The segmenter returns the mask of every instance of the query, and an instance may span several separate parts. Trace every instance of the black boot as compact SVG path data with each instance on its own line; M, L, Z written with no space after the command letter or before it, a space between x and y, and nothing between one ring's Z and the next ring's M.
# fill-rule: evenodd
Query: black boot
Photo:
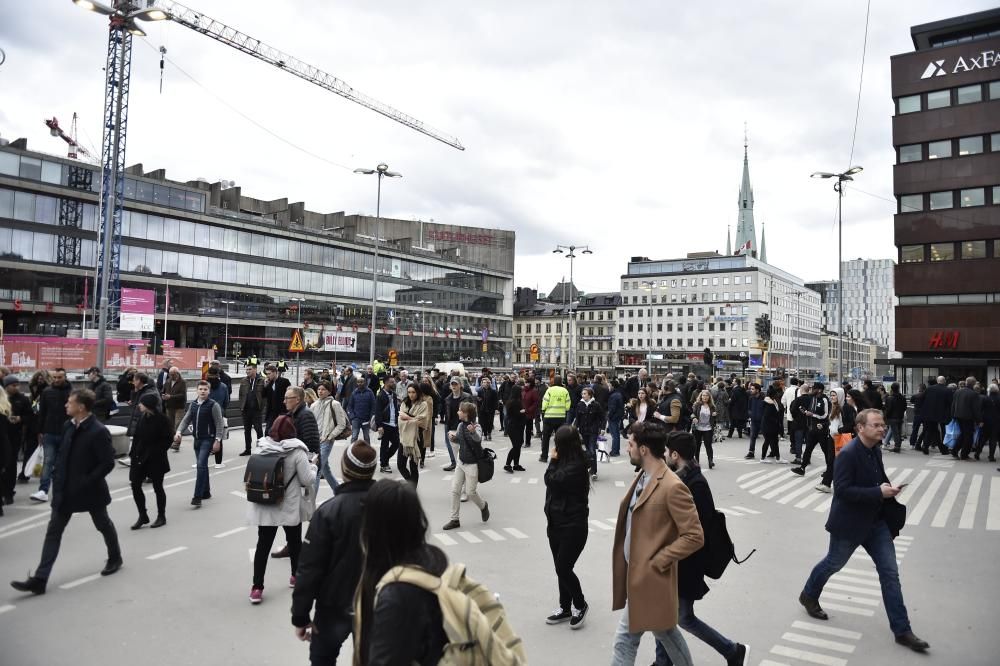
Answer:
M152 528L157 528L166 525L166 520L164 514L160 513L157 518L150 526Z
M136 530L141 529L144 525L149 524L150 521L148 515L145 513L141 513L136 522L131 526L131 530Z
M40 595L45 594L47 580L31 576L30 576L24 581L13 581L9 584L16 590L22 592L29 592L36 595Z

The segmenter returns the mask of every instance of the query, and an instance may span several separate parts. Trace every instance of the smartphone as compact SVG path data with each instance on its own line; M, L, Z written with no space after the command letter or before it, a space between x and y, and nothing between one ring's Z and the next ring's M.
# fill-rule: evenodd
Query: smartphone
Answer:
M903 483L897 486L896 486L898 490L902 491L904 489L910 484L908 483Z

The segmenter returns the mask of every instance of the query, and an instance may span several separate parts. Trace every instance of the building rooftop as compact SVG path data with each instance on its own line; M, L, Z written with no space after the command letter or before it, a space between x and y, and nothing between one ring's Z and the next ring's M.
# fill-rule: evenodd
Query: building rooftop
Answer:
M927 23L911 27L911 37L915 50L920 51L1000 36L1000 8L983 11Z

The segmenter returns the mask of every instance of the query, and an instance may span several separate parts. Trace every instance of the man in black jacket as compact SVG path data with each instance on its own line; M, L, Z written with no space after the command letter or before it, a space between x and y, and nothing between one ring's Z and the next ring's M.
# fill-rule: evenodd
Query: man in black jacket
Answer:
M255 431L257 441L262 438L261 419L266 402L264 392L264 380L258 375L256 365L246 365L246 376L240 387L240 399L245 439L245 450L239 454L245 456L251 455L251 435Z
M730 641L696 616L694 612L694 602L703 598L709 589L704 580L704 561L705 549L704 547L679 562L677 570L679 608L678 625L710 646L726 659L729 666L742 666L747 662L748 646ZM667 441L666 461L668 466L685 484L691 492L703 529L707 534L712 523L716 518L716 510L710 487L695 459L696 445L692 433L679 431L668 434ZM656 647L656 663L669 663L668 655L658 641Z
M873 381L870 379L863 380L864 387L862 392L870 407L876 409L883 410L884 406L882 398L877 389L873 385Z
M945 377L939 376L935 381L929 377L929 384L924 396L923 413L925 428L925 435L922 450L925 455L929 452L929 447L936 447L942 455L950 452L943 444L942 433L944 427L950 419L952 394L947 387Z
M34 414L30 399L19 391L20 382L15 375L8 375L3 378L3 389L6 393L11 406L11 414L6 423L8 443L7 459L0 462L0 468L3 468L3 475L0 484L0 495L4 504L13 504L17 477L17 466L18 456L24 446L26 437L33 425Z
M297 438L305 444L310 453L318 453L320 449L320 438L318 424L314 414L304 403L305 393L303 388L290 386L286 390L284 398L284 405L288 415L294 419L297 433Z
M953 457L959 457L963 460L968 460L973 445L975 428L982 426L983 421L982 414L982 400L974 388L977 382L976 378L971 376L966 379L965 385L956 391L952 401L952 416L958 421L960 428L960 435L959 440L952 452Z
M51 484L53 471L63 438L64 425L66 421L66 405L72 389L66 380L66 371L62 367L51 371L51 384L43 390L40 396L37 419L38 429L38 442L43 448L44 462L38 491L30 496L31 500L38 502L48 501L48 492Z
M360 533L365 496L373 484L372 478L377 464L376 451L362 440L357 440L342 456L343 483L339 485L335 496L321 505L312 516L300 555L296 576L291 613L296 636L301 640L310 642L310 659L313 666L336 664L342 644L352 632L354 591L360 578L363 561ZM315 612L311 622L309 617L315 601Z
M114 391L110 383L106 381L99 369L95 366L90 368L87 372L90 383L88 387L96 395L96 401L94 412L98 419L105 423L109 419L113 412L117 413L117 407L114 396Z
M33 575L24 581L14 581L10 584L18 591L44 595L47 582L59 551L62 535L73 513L89 512L95 526L103 535L109 556L101 575L110 575L119 570L123 563L117 533L107 511L111 498L105 478L114 466L114 452L109 431L92 414L96 400L94 393L86 389L71 392L63 412L73 420L65 423L62 442L58 454L59 458L54 472L52 510L45 537L40 562Z
M395 392L395 379L389 376L384 382L376 397L375 422L381 442L380 447L380 472L385 473L393 473L389 463L400 447L398 420L399 410L399 402Z
M290 382L280 374L275 366L270 365L265 367L266 384L264 389L265 405L265 420L264 433L268 432L273 421L280 415L286 413L284 398Z

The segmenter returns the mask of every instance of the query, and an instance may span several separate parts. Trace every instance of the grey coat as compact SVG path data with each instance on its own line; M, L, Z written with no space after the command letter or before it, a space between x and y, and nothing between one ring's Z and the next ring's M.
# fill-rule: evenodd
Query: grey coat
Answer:
M292 482L286 485L285 493L281 503L272 505L247 502L247 521L250 526L294 526L310 519L315 508L314 486L317 468L309 463L308 449L300 439L290 439L277 442L266 436L261 442L257 455L276 456L285 456L284 474Z

